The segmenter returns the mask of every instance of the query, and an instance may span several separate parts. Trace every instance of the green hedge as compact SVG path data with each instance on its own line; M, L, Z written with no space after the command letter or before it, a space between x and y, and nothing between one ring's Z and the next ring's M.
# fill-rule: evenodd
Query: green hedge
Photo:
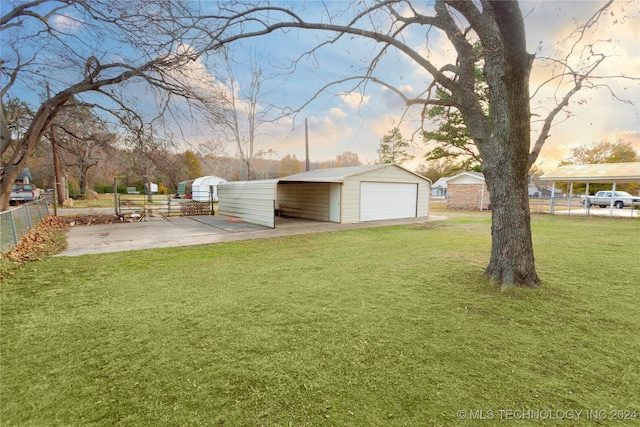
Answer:
M94 186L94 191L95 191L100 194L114 193L113 192L113 185L103 184L99 184ZM117 192L120 194L125 194L127 193L127 189L126 185L118 185L117 188Z

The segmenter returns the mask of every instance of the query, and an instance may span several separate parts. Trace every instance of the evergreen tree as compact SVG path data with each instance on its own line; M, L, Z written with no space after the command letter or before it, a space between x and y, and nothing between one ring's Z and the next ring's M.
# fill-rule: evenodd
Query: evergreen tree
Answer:
M409 147L409 142L403 138L401 133L398 127L395 127L387 133L381 140L379 151L379 163L392 163L400 165L416 157L406 152Z

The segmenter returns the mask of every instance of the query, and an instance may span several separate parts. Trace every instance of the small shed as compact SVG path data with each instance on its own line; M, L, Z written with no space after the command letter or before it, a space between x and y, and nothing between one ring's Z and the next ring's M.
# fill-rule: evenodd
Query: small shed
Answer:
M490 203L489 193L486 185L484 175L478 172L463 172L447 179L447 208L452 209L479 210L485 210L489 209Z
M218 184L228 182L224 179L216 176L204 176L196 179L191 183L192 194L192 198L194 201L205 202L210 202L212 196L214 201L218 201Z
M177 191L175 195L176 198L192 198L192 185L194 181L195 180L187 180L178 183Z
M429 210L430 181L426 178L394 164L373 165L325 169L321 169L272 180L236 182L220 184L218 188L219 194L219 212L224 215L238 216L248 221L275 227L275 215L340 223L355 223L365 221L419 217L427 217Z

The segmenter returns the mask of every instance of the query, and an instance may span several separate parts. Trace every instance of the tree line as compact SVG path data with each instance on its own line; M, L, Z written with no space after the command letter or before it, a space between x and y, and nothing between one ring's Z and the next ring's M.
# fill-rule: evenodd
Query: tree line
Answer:
M53 189L56 183L66 182L71 196L84 196L88 191L113 192L113 180L117 177L122 188L135 187L142 192L145 183L152 181L168 192L176 190L179 182L207 175L219 176L229 181L253 179L271 179L303 172L306 162L289 153L280 159L255 156L247 168L247 157L209 152L206 146L178 151L173 145L162 140L138 142L133 135L122 135L109 130L107 124L84 106L76 109L68 109L57 117L40 140L28 164L36 185L45 189ZM27 104L11 98L4 106L10 130L17 135L23 133L33 114ZM363 165L356 153L345 151L332 159L309 162L312 169ZM58 200L61 205L65 200ZM58 194L64 193L58 189Z

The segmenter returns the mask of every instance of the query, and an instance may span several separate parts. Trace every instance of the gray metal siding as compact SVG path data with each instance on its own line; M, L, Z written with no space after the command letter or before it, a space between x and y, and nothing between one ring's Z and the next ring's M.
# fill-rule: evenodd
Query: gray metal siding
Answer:
M265 226L275 228L275 220L274 209L276 180L268 180L266 181L249 181L222 183L218 185L219 211L221 215L231 216L240 218L248 222Z

